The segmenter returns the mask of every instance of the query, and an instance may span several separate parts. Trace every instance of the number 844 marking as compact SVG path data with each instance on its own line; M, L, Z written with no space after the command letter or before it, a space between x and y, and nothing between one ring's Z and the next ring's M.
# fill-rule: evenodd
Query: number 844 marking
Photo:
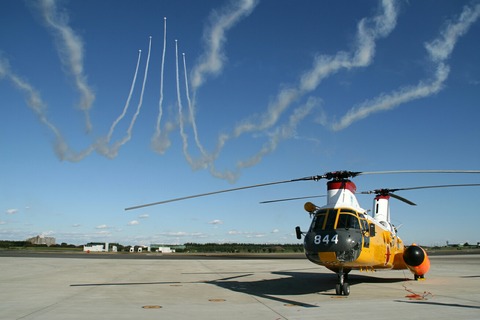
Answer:
M338 234L333 235L330 239L330 235L326 235L322 237L321 235L316 235L314 238L314 244L319 245L317 244L322 244L322 243L327 245L331 242L335 244L339 243L338 242Z

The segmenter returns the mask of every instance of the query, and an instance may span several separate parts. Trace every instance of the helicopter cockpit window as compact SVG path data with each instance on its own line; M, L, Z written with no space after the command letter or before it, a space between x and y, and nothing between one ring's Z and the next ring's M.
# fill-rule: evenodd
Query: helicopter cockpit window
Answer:
M314 218L314 220L312 224L312 230L323 230L326 216L327 216L327 210L321 210L317 212Z
M361 222L362 230L367 231L369 230L369 227L368 223L366 219L362 219L360 220Z
M337 209L330 209L327 216L325 226L325 230L332 230L334 229L337 212Z
M360 225L357 216L349 213L347 213L342 212L339 216L337 224L337 229L339 228L348 229L352 228L353 229L360 229Z
M363 213L359 213L358 216L359 216L361 229L365 231L368 231L369 229L368 223L364 214Z

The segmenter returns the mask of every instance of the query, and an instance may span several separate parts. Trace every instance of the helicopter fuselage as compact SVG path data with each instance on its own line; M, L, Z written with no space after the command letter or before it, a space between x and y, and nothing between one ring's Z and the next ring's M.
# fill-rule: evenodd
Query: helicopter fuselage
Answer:
M416 245L405 247L404 243L397 235L397 230L390 222L390 215L388 203L389 196L380 195L375 198L373 216L368 215L366 211L359 206L355 196L356 187L354 183L346 180L328 182L328 198L327 205L323 207L318 207L309 202L305 204L305 208L312 217L312 222L304 238L304 246L306 257L312 262L325 267L337 273L346 274L352 270L362 270L369 271L383 269L410 269L416 278L423 277L429 268L429 260L424 250Z
M348 270L401 269L407 269L402 256L405 248L402 240L393 232L387 229L364 213L358 212L351 208L323 208L314 213L312 223L304 239L305 254L309 260L317 264L322 265L332 270L337 270L342 267Z

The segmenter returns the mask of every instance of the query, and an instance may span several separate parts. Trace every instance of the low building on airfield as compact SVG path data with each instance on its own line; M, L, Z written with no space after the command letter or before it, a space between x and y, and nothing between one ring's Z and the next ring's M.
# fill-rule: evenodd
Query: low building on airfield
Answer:
M150 244L152 245L150 247L152 251L162 253L174 253L178 251L182 251L185 250L185 246L183 245L175 245L157 244Z
M57 244L56 243L56 239L53 237L47 237L42 235L38 235L35 237L33 237L26 240L26 241L36 245L45 245L49 246Z
M97 243L94 242L84 245L83 250L85 252L117 252L118 248L117 249L117 245L107 243Z

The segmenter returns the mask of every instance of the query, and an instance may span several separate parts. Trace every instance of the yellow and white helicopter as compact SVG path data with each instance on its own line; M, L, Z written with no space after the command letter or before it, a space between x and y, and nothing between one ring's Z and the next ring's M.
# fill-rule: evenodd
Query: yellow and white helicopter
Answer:
M480 184L457 184L388 189L379 189L371 191L361 192L359 194L375 194L373 211L371 215L359 205L355 195L357 186L349 179L360 175L373 174L413 173L480 173L480 170L405 170L403 171L386 171L364 172L340 171L326 173L321 175L254 185L211 192L178 198L126 208L125 210L139 209L144 207L240 190L299 181L318 181L323 179L327 180L327 201L326 205L319 207L310 202L305 203L304 208L313 219L307 232L302 232L300 227L295 227L297 239L304 237L304 250L307 258L313 263L324 266L338 275L338 281L335 288L337 295L349 295L348 273L352 270L372 270L388 269L393 270L408 269L413 273L415 280L423 278L430 268L430 262L426 251L415 243L407 247L397 235L397 230L390 220L389 199L392 197L412 205L416 205L412 202L393 193L397 191L433 188L479 186ZM263 203L311 198L316 196L263 201Z

